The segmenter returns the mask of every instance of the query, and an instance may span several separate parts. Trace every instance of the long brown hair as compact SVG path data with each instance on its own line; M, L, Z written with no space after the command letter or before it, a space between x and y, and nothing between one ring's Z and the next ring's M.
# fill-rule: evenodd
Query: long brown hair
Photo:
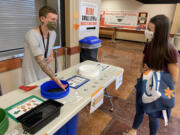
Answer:
M175 59L173 50L174 50L172 45L170 44L169 43L169 34L170 26L169 19L164 15L158 15L152 18L151 18L150 22L155 25L155 29L154 36L150 44L149 64L149 67L154 70L161 70L165 68L169 62L175 63Z

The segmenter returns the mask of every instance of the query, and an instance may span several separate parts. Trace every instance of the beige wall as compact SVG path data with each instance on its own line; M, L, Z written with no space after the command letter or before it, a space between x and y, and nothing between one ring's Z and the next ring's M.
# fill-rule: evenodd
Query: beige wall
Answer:
M77 24L79 24L79 16L76 18L74 18L74 13L78 13L79 15L79 0L65 0L65 14L66 18L65 16L66 32L66 46L72 48L72 47L76 47L79 46L79 30L74 29L74 25ZM69 67L73 65L78 64L80 62L79 55L79 54L75 55L68 55L67 60L67 66ZM73 61L74 60L76 61Z
M79 63L80 63L80 54L78 53L74 54L69 56L68 54L68 64L67 62L68 65L66 66L70 67L75 65Z
M139 2L138 2L135 0L102 0L101 10L129 10L146 11L147 11L149 16L148 20L149 19L154 16L158 14L164 14L170 18L170 20L173 20L175 10L176 6L176 4L143 4Z
M177 4L176 7L175 13L172 25L171 34L173 34L180 33L180 4Z
M1 73L0 74L0 81L2 92L3 94L15 89L22 84L22 78L21 80L22 76L22 68L18 68L18 69L13 70Z
M74 15L75 12L79 13L79 0L65 0L65 9L66 15L65 13L66 34L66 46L70 47L74 47L78 45L79 43L78 44L79 39L78 41L79 37L79 30L75 30L73 26L75 25L73 24L79 24L79 17L75 19L73 15Z
M179 23L179 16L180 10L176 11L176 4L143 4L134 0L102 0L101 11L103 10L110 11L126 10L130 10L143 11L148 12L148 22L151 17L152 17L159 14L165 14L168 18L169 16L170 21L174 23L173 26L173 30L171 33L177 30L177 26ZM122 39L136 41L145 42L146 40L144 34L131 33L123 32L117 32L116 34L116 38L118 39ZM174 21L174 15L176 13L176 18Z

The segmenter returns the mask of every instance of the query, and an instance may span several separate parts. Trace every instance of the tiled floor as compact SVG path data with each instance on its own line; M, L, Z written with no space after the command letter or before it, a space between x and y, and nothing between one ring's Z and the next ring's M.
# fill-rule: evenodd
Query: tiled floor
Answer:
M89 111L89 107L85 107L87 108L83 109L79 115L79 120L80 120L78 125L78 129L82 129L80 130L78 130L78 135L100 135L105 128L107 127L108 123L112 120L112 116L107 114L100 110L96 110L93 114L89 115L90 109ZM92 129L94 130L91 130Z
M78 135L120 135L122 132L131 127L135 113L135 91L134 87L136 80L140 74L139 72L143 55L142 56L142 52L144 45L140 43L117 40L115 43L112 43L111 40L103 39L102 47L99 50L99 61L124 68L125 70L123 81L123 85L119 88L118 92L114 90L114 84L109 86L110 94L114 96L113 101L115 108L114 112L109 112L110 105L109 101L105 97L105 102L95 114L92 115L88 114L87 108L80 112L79 118L79 122ZM180 77L176 85L176 105L173 110L169 124L167 127L164 127L164 123L161 119L160 123L160 127L157 135L180 135L180 97L180 81ZM146 116L138 131L138 135L149 135L148 121L148 117ZM180 63L180 58L179 61Z

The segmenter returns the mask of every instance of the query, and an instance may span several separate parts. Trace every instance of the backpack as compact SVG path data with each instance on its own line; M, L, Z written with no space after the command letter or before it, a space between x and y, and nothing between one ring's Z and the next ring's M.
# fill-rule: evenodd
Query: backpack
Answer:
M145 113L149 114L153 112L162 111L163 117L165 121L165 126L169 124L168 123L167 110L173 108L175 104L175 89L173 80L171 74L167 72L162 71L158 71L156 72L152 70L148 70L148 71L143 74L143 75L138 81L135 87L141 94L142 99L141 100L143 107Z

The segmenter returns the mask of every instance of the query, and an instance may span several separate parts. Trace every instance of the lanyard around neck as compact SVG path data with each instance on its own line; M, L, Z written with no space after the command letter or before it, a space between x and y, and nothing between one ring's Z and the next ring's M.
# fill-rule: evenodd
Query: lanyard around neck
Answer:
M47 44L45 47L45 43L43 33L40 25L39 27L40 31L43 42L44 48L45 50L44 57L47 58L47 56L49 45L49 33L48 31Z

